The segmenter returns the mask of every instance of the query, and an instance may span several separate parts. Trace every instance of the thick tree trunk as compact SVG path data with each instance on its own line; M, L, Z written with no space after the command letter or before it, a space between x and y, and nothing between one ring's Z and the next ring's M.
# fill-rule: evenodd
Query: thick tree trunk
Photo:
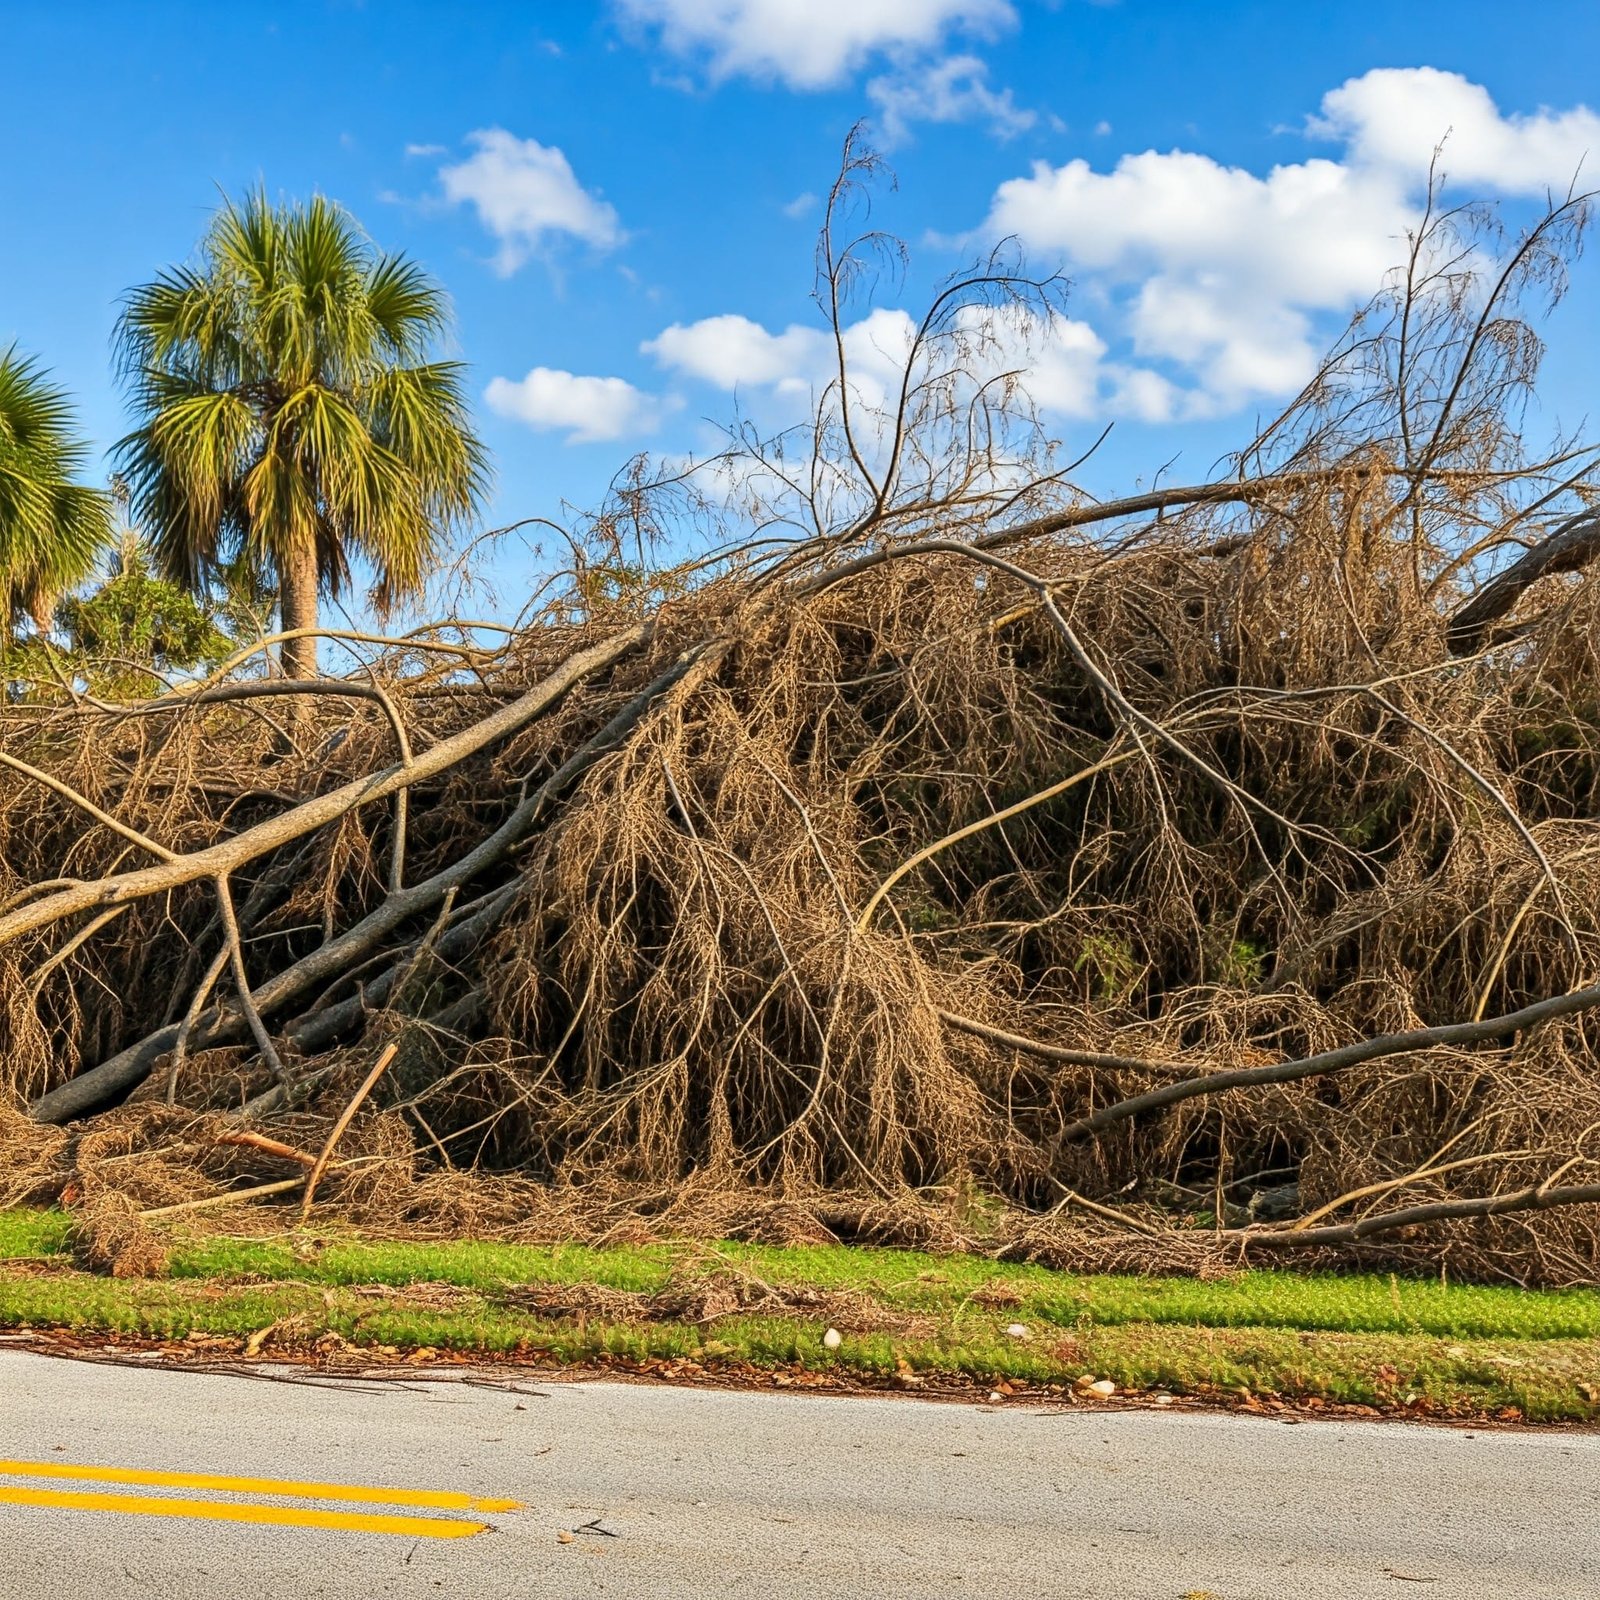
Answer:
M317 627L318 618L318 577L315 550L309 548L285 557L280 564L279 572L281 625L284 632ZM288 679L309 679L318 676L318 641L314 636L285 640L280 649L280 666Z

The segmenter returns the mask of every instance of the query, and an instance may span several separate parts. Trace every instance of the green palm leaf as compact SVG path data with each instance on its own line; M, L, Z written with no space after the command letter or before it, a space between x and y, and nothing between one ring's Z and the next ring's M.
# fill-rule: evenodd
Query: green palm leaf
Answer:
M382 607L418 592L452 537L478 513L486 486L486 458L471 426L462 366L431 358L450 321L445 293L414 261L379 251L346 213L319 195L306 204L273 205L260 190L222 206L202 241L197 266L170 270L128 294L118 326L119 361L137 424L118 447L119 462L163 573L195 586L242 557L277 574L285 628L314 626L317 594L338 595L356 559L372 570L374 601ZM285 646L284 669L296 677L315 670L315 646Z
M0 623L8 627L27 613L42 619L57 596L87 576L110 534L109 497L76 483L89 451L74 433L72 408L64 392L52 385L41 368L12 349L0 351Z

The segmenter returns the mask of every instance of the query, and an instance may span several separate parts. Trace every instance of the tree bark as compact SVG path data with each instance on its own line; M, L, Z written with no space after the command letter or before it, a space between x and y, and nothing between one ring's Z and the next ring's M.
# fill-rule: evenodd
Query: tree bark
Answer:
M287 633L302 629L315 629L318 624L318 575L315 548L309 546L303 550L297 548L279 562L279 605L282 630ZM286 639L280 647L280 666L285 677L292 680L318 677L318 639L314 636Z
M1481 647L1491 625L1510 612L1526 589L1545 576L1580 570L1600 555L1600 511L1585 509L1562 522L1549 536L1484 585L1477 595L1446 620L1446 643L1452 655L1467 656Z

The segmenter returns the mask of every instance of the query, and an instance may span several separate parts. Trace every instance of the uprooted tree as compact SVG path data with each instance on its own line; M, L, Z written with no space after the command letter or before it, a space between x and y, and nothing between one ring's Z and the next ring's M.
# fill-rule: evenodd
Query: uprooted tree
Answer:
M324 1197L407 1226L547 1228L626 1214L660 1228L813 1229L1029 1250L1061 1260L1183 1261L1342 1251L1530 1282L1592 1279L1600 1230L1600 627L1598 449L1567 440L1530 452L1522 426L1542 350L1524 308L1558 288L1585 214L1573 201L1507 244L1476 214L1428 212L1400 268L1299 398L1212 481L1100 501L1078 491L1027 399L1028 341L1050 337L1062 290L996 260L943 290L909 344L898 389L876 394L850 370L844 317L886 241L845 235L864 163L850 160L833 195L818 271L840 363L805 433L764 441L741 429L695 484L633 472L574 540L579 558L502 634L453 617L383 641L327 630L355 665L328 680L275 676L264 644L182 692L116 704L49 682L0 713L0 1086L1 1198L116 1191L151 1209L265 1185L284 1191L384 1051L391 1063L323 1180ZM705 555L677 559L707 519Z

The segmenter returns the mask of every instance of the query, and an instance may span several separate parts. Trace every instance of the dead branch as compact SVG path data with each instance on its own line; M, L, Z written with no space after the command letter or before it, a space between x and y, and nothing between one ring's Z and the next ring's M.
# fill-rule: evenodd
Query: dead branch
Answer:
M357 1090L338 1117L324 1145L307 1173L300 1205L300 1218L303 1223L310 1211L318 1184L336 1148L354 1117L394 1058L399 1046L391 1041L382 1051Z
M288 1074L278 1054L255 1002L245 968L242 940L227 875L219 875L215 881L219 909L229 960L233 973L237 998L262 1058L271 1069L274 1079L281 1083L287 1081Z
M1183 1063L1068 1048L1015 1034L978 1020L941 1009L938 1013L940 1020L950 1026L1011 1049L1066 1065L1115 1070L1167 1071L1180 1070Z
M1600 1204L1600 1184L1550 1187L1543 1183L1505 1194L1425 1203L1395 1211L1371 1215L1347 1224L1329 1225L1294 1231L1255 1229L1222 1230L1222 1237L1250 1245L1270 1248L1350 1245L1380 1234L1442 1221L1491 1218L1529 1211L1546 1211L1566 1207Z
M213 1135L213 1142L218 1144L249 1148L293 1162L309 1169L315 1167L318 1158L292 1146L258 1133L246 1130L224 1130Z
M1476 1021L1452 1023L1371 1038L1300 1059L1267 1066L1218 1072L1166 1085L1114 1103L1062 1128L1063 1140L1091 1137L1114 1125L1201 1096L1210 1096L1241 1088L1283 1084L1342 1071L1365 1062L1447 1046L1463 1046L1496 1040L1538 1025L1600 1006L1599 984L1534 1003L1506 1015Z
M1453 656L1470 655L1481 646L1491 626L1509 613L1527 590L1544 577L1581 570L1600 555L1600 511L1585 509L1563 520L1553 532L1484 585L1474 597L1449 616L1445 625L1445 640Z
M157 868L111 876L81 889L61 889L0 916L0 944L87 908L159 895L189 883L225 875L364 806L369 805L452 768L479 751L510 736L544 712L585 677L615 662L649 637L649 624L638 624L569 657L562 666L516 700L433 747L408 766L402 765L348 783L207 849L172 859Z

